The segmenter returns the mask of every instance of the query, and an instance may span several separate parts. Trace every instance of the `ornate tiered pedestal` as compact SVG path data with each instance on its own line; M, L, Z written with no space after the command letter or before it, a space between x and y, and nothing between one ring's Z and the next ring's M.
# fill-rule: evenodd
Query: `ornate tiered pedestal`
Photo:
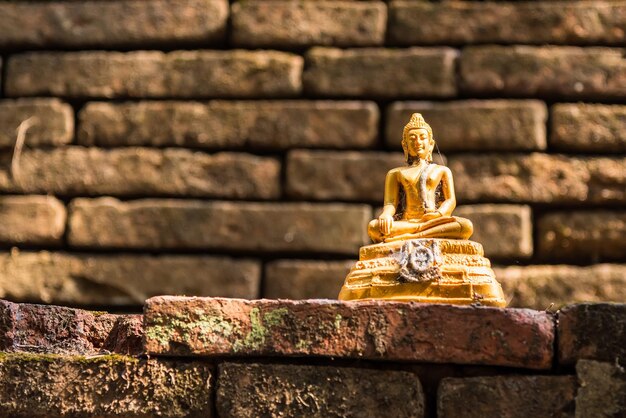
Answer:
M482 244L467 240L443 239L429 238L431 239L416 239L369 245L361 248L359 259L348 275L339 295L339 299L345 300L362 299L376 299L399 300L434 303L465 304L479 303L482 305L503 307L507 305L500 285L496 280L488 259L484 257Z

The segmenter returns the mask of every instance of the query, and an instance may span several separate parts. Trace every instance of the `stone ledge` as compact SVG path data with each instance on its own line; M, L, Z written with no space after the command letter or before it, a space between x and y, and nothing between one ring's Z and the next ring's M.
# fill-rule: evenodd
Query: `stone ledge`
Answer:
M250 300L223 298L160 296L147 300L143 315L118 315L57 306L14 303L0 299L0 352L15 353L82 355L89 356L106 354L183 356L202 357L213 360L225 357L244 360L259 356L288 358L305 357L317 363L328 361L321 359L369 360L475 366L498 366L548 370L552 368L553 352L558 351L560 366L570 367L581 359L622 365L626 357L626 303L587 303L566 306L555 315L536 310L374 301L346 302L334 300Z
M124 354L141 354L142 332L141 315L117 315L56 306L21 304L0 300L0 351L11 352L27 352L34 353L94 355L109 352Z
M263 300L249 301L237 299L169 297L155 297L147 301L144 309L145 333L145 350L149 355L227 357L274 356L310 356L397 361L491 365L536 369L547 369L551 367L555 328L553 317L548 313L522 309L504 309L371 301L365 302L344 302L325 300L293 301L285 300Z
M600 361L622 365L626 363L626 304L608 303L602 303L592 304L588 303L567 306L558 312L558 356L560 364L571 365L582 359Z

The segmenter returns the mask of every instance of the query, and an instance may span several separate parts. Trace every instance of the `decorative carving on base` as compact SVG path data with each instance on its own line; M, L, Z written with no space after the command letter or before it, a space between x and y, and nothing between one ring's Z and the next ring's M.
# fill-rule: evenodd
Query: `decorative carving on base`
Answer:
M392 255L398 262L400 269L398 280L403 283L412 282L420 282L429 281L435 279L441 275L440 265L442 264L442 256L436 241L432 240L414 240L405 241L400 250Z

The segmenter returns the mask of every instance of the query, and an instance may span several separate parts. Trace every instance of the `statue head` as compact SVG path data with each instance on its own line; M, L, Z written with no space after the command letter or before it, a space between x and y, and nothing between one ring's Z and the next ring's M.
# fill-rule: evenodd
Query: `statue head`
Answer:
M432 154L435 144L431 127L425 121L420 113L413 113L409 122L404 126L402 141L402 145L407 163L410 164L417 159L421 159L432 162Z

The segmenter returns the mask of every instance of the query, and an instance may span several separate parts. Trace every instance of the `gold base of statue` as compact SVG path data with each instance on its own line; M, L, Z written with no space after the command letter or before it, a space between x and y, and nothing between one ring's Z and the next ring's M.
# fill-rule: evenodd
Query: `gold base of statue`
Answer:
M482 245L473 241L465 240L428 238L429 239L414 239L375 244L361 247L359 259L348 275L339 295L339 300L349 300L378 299L466 305L477 304L488 306L505 307L506 303L501 286L497 281L488 259L484 257Z

